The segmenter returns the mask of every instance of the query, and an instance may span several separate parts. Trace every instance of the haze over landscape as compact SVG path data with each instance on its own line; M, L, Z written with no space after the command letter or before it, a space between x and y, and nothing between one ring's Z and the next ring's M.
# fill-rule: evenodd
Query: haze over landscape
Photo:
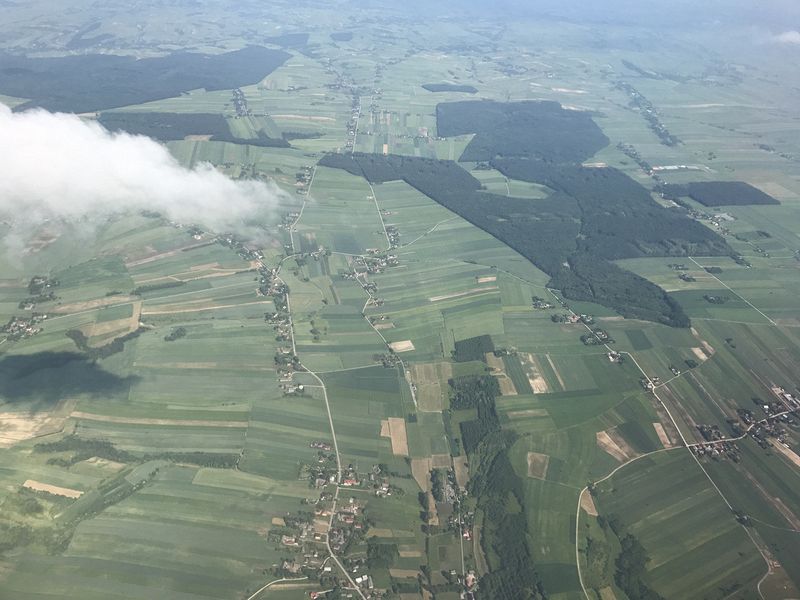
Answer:
M786 600L800 598L800 7L794 0L635 1L407 0L90 1L4 0L0 10L0 599L335 600Z

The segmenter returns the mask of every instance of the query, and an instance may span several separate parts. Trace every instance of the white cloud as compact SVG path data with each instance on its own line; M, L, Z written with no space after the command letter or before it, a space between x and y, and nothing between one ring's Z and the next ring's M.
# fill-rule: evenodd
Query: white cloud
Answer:
M254 181L233 181L207 164L188 169L180 165L165 147L149 138L122 133L110 133L97 123L85 121L74 115L36 110L15 113L0 104L0 212L14 223L34 225L48 219L76 222L105 218L123 212L146 209L156 211L171 219L187 223L196 223L215 230L234 230L250 217L269 209L281 193L277 187Z
M800 45L800 31L796 30L790 30L773 36L773 41L778 43Z

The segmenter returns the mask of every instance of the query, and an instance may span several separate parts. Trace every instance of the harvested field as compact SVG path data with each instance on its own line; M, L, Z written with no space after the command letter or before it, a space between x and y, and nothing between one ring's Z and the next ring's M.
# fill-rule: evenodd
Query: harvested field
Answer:
M413 344L410 340L394 342L388 344L389 346L394 352L399 353L413 351L415 348Z
M451 456L448 454L435 454L431 456L431 464L432 468L437 469L449 469L451 466Z
M393 537L393 533L391 529L383 528L378 528L370 527L368 534L369 537L374 537L389 538Z
M311 582L282 582L271 586L270 590L278 591L301 590L306 590L318 587L317 583ZM303 596L307 595L304 592Z
M393 329L395 327L394 323L379 323L374 325L375 329L380 331L381 330Z
M59 496L76 499L83 495L82 491L47 484L30 479L23 482L23 487L29 489L36 491L40 491Z
M484 356L487 364L494 374L505 373L505 367L501 357L496 356L493 352L487 352Z
M497 276L485 276L483 277L478 277L476 282L480 284L494 282L497 280Z
M528 478L544 479L546 475L549 462L549 455L533 452L527 452L527 468Z
M693 347L691 350L700 361L704 361L714 355L715 351L713 347L708 342L701 338L699 333L693 326L690 330L693 336L700 342L701 346L699 347Z
M432 469L430 458L415 458L411 460L411 465L412 475L422 491L429 491L431 486L429 474Z
M542 370L535 356L529 353L520 354L522 365L534 394L543 393L547 393L551 391L545 379L541 374Z
M159 310L150 309L142 311L142 315L159 315L185 313L190 313L230 308L235 308L245 306L263 304L273 304L272 300L261 300L259 301L247 302L235 304L221 305L210 303L204 306L195 308L181 308L180 305L166 305Z
M182 426L197 427L242 428L248 428L248 421L211 421L192 419L164 419L142 418L119 417L107 415L101 415L77 411L73 411L69 417L85 420L114 423L144 425Z
M317 533L325 534L329 531L330 525L329 521L325 519L316 519L313 521L314 531Z
M136 259L125 262L126 269L127 268L138 266L159 260L165 258L177 255L185 251L196 247L205 246L208 242L203 241L198 243L190 244L168 251L158 253L154 251L152 254Z
M669 448L673 447L673 443L670 439L662 423L658 422L654 422L653 426L660 441L665 448Z
M59 239L60 234L53 231L43 230L36 234L27 244L23 252L25 254L30 254L38 252L49 246L54 242Z
M389 436L391 439L392 451L395 456L408 456L409 454L405 420L404 418L390 417L388 420L389 432Z
M485 359L497 380L501 391L501 395L505 396L516 395L518 393L514 384L510 377L505 373L505 365L501 357L496 356L491 352L485 354Z
M598 516L598 512L596 507L594 503L592 495L588 491L584 491L581 497L581 509L591 516Z
M52 308L52 312L57 313L70 313L86 311L111 305L123 305L132 301L138 300L138 297L126 296L111 296L88 301L76 302L66 304L62 304Z
M21 441L60 431L63 427L68 415L75 403L75 400L64 400L59 403L53 411L29 412L25 411L13 412L0 412L0 448L7 448Z
M416 386L416 394L419 410L427 412L440 412L445 407L446 381L452 377L452 367L449 363L441 362L439 363L416 363L411 366L411 380Z
M122 463L102 458L95 456L82 461L83 463L116 471L120 470L126 466L124 463Z
M617 600L616 596L611 586L607 586L599 590L600 600Z
M790 448L787 447L780 443L776 443L773 448L791 462L797 467L800 467L800 456Z
M390 431L389 424L388 420L381 420L381 425L380 434L378 434L382 437L391 437Z
M417 570L403 569L397 569L393 568L389 570L391 576L397 578L417 578L419 572Z
M504 374L496 376L500 387L501 395L504 396L510 396L517 395L517 391L512 380Z
M453 458L453 466L457 484L463 489L465 488L469 480L469 469L466 455L465 457L464 455Z
M285 524L285 519L281 517L273 517L271 520L271 524L275 526L281 527L285 527L286 523Z
M567 389L565 384L557 368L549 354L546 357L552 369L555 374L562 389Z
M297 120L302 120L316 122L335 122L335 119L331 117L319 116L308 116L292 114L275 114L270 116L274 119Z
M617 460L621 462L626 462L638 454L619 436L614 428L604 431L596 432L596 438L598 446Z
M443 295L431 297L428 300L433 303L445 300L458 298L462 298L467 296L483 294L483 293L496 291L500 288L496 286L489 286L491 287L479 288L474 288L469 290Z
M104 336L113 333L120 335L124 335L136 331L139 327L142 308L142 300L131 302L132 306L132 313L130 317L102 322L96 322L91 324L84 328L84 333L88 338Z
M418 558L423 556L422 552L418 550L400 550L399 553L400 557L405 558Z
M535 409L528 409L522 410L510 411L506 413L508 417L512 419L514 418L537 417L544 417L548 416L547 410L543 408L537 408Z
M431 492L426 492L426 496L428 519L427 524L433 526L438 526L440 522L439 518L438 513L436 502Z
M482 528L478 524L480 521L481 525L483 520L481 512L481 517L479 521L476 521L476 527L474 528L473 547L473 552L475 559L476 569L479 575L484 575L489 572L489 568L483 549L481 542L482 534Z

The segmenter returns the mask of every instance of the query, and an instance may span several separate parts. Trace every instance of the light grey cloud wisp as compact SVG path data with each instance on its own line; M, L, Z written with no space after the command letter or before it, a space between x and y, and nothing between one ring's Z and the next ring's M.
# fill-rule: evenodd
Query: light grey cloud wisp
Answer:
M800 45L800 31L794 30L789 30L773 36L773 41L778 43L785 44Z

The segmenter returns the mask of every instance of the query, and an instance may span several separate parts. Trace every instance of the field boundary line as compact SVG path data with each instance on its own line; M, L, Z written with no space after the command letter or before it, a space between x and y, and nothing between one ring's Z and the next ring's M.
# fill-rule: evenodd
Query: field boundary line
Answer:
M772 326L778 327L778 325L769 317L740 294L720 279L714 273L709 273L714 279L732 293L733 293L749 306L765 318ZM687 257L696 265L705 270L705 268L692 257Z

